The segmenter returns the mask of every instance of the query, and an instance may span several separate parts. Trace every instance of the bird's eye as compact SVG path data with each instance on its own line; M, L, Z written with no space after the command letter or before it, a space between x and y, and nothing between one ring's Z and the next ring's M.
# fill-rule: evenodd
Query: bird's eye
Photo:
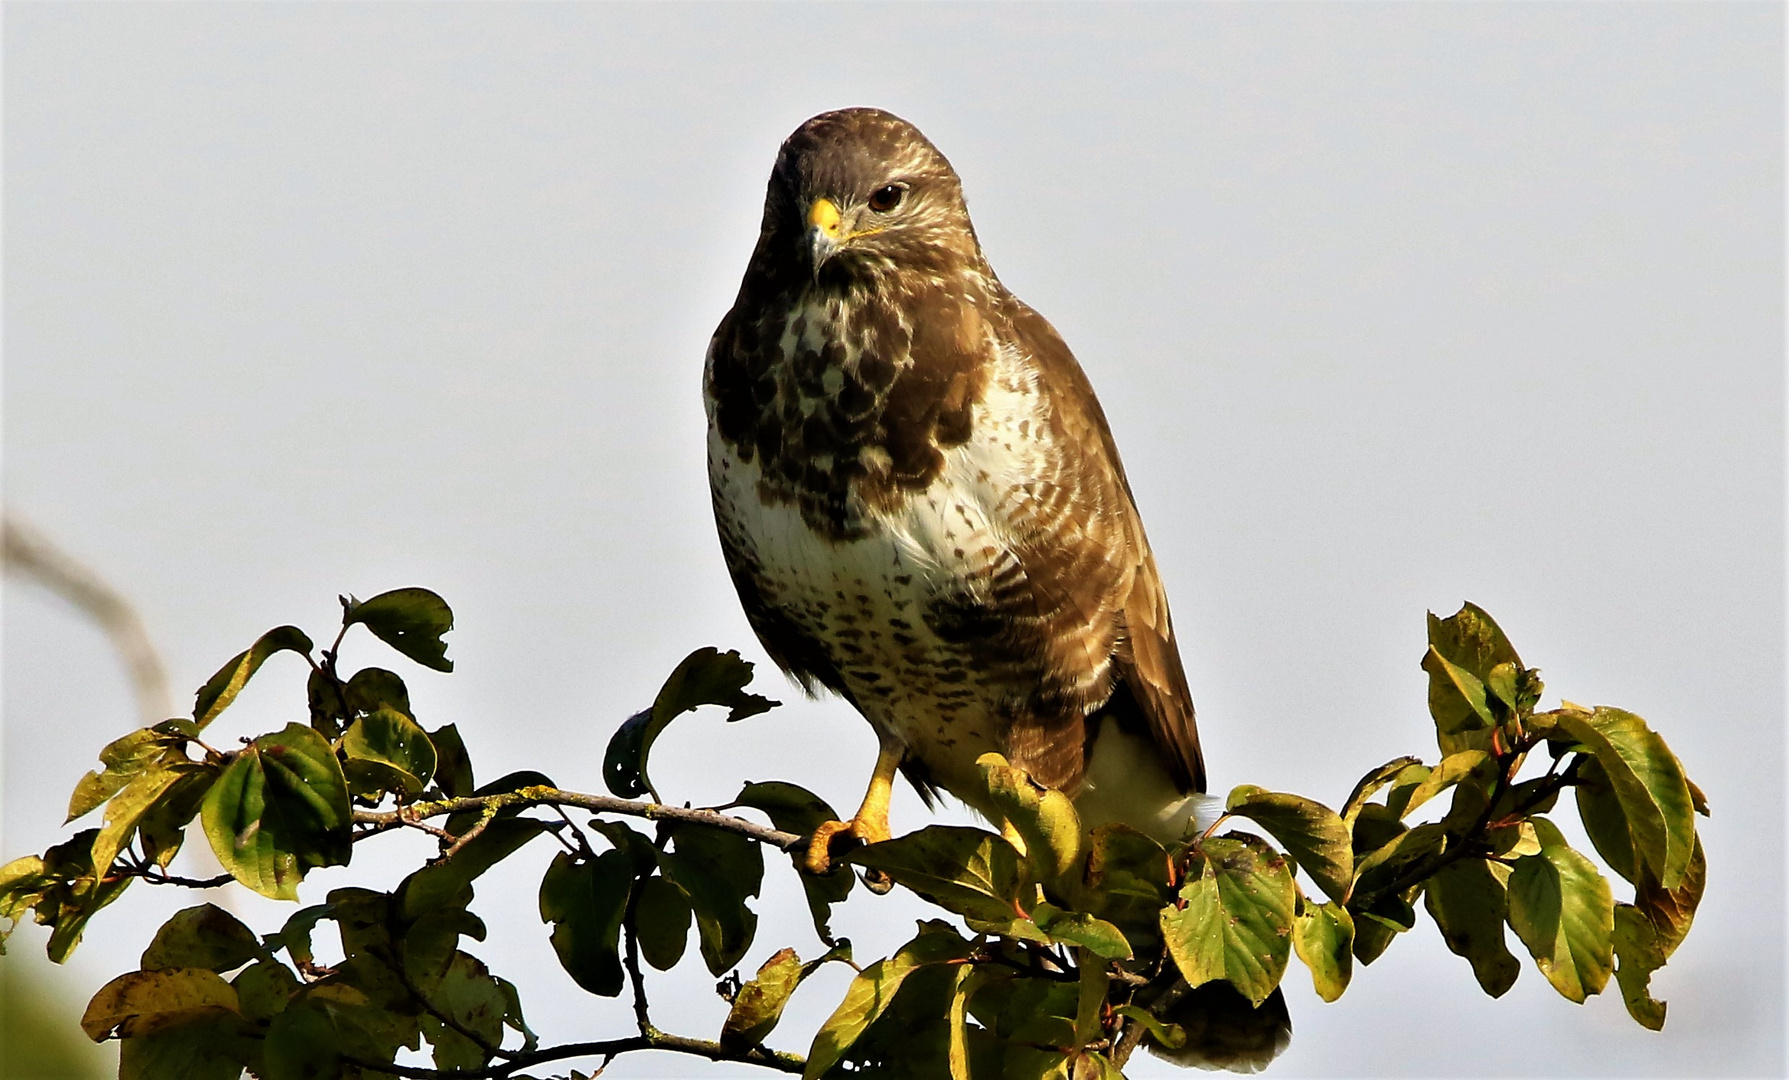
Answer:
M905 193L905 188L900 185L891 184L879 188L870 195L867 206L873 211L879 213L887 213L895 209L901 202Z

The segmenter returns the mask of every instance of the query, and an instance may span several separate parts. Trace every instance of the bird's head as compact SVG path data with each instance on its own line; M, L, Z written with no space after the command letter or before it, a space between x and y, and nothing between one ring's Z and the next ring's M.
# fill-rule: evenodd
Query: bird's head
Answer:
M886 272L915 271L941 276L956 268L981 265L981 255L962 197L960 181L946 158L912 124L879 109L857 108L824 113L805 122L783 143L768 189L763 230L772 256L790 270L798 267L815 282L867 285Z

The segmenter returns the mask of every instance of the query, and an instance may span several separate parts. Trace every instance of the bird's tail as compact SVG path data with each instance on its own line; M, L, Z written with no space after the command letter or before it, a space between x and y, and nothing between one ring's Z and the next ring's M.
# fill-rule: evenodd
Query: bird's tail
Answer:
M1261 1072L1288 1046L1291 1036L1291 1021L1282 991L1278 988L1257 1008L1229 983L1218 979L1186 992L1161 1012L1161 1019L1180 1025L1187 1032L1184 1045L1170 1050L1150 1036L1146 1039L1150 1053L1177 1066L1248 1073Z

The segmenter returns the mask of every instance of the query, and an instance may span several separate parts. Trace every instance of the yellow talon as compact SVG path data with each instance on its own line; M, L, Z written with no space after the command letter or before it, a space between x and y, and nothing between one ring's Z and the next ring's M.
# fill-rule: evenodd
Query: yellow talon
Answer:
M827 874L833 870L833 850L839 836L847 836L851 842L843 847L877 843L893 837L887 821L894 776L902 756L900 748L884 741L864 799L858 811L850 821L828 821L818 826L810 839L803 866L812 874ZM885 893L892 887L892 881L879 871L865 871L864 881L874 892Z

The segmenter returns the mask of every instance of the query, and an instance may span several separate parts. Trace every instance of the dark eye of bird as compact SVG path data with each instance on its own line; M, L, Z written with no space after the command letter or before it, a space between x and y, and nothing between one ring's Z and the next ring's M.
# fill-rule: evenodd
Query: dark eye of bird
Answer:
M868 205L871 210L878 213L886 213L892 211L900 204L905 192L901 186L891 184L880 188L871 194L868 201Z

